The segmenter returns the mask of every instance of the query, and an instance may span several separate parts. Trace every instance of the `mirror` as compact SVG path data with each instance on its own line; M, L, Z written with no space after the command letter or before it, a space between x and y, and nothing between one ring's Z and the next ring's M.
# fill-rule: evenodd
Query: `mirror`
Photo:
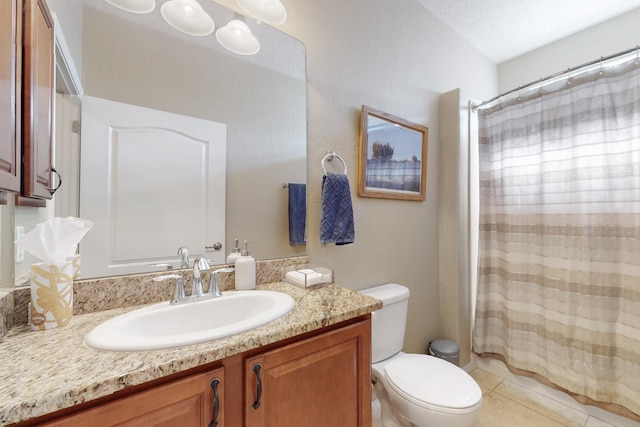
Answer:
M160 8L164 1L156 1L156 9L150 14L135 14L122 11L101 0L47 0L66 42L66 55L75 66L85 95L226 124L227 129L226 174L226 200L220 200L226 207L226 228L223 242L229 253L235 238L250 241L252 255L258 260L305 255L305 245L289 245L289 232L287 183L306 183L306 91L305 48L300 42L274 28L249 18L244 19L261 44L260 52L252 56L235 55L218 44L214 34L204 37L188 36L170 27L161 17ZM219 28L238 15L226 7L208 0L199 2ZM225 262L227 253L204 254L204 248L189 248L192 255L203 254L220 264ZM175 254L167 254L167 261L179 267L178 246ZM59 197L55 195L56 216L77 214L58 209ZM148 267L140 271L159 271L158 267ZM95 277L89 272L83 271L83 278ZM83 258L93 256L83 252L81 242L80 251ZM74 180L70 177L62 172L64 181ZM56 116L58 127L66 126ZM189 221L189 212L184 217L178 221ZM166 194L167 202L171 203L172 195ZM64 147L66 141L56 141ZM149 158L139 161L152 161L151 153Z

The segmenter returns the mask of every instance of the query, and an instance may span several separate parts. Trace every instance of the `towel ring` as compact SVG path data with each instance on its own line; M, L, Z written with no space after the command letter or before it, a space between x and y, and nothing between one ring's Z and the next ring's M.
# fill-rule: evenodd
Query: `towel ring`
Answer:
M335 158L336 158L342 162L344 166L344 173L346 176L347 172L347 165L343 158L338 155L334 152L328 152L323 158L321 162L323 171L326 176L327 172L327 171L325 167L325 161L332 161L334 157Z

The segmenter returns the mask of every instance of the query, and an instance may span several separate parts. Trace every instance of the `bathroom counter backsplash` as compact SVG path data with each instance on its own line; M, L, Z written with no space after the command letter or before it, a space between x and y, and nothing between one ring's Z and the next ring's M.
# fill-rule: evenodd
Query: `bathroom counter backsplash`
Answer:
M158 272L99 278L74 281L73 288L74 295L73 314L76 315L165 301L171 300L175 285L173 281L155 282L152 278L170 274L182 274L187 292L191 289L192 269L182 269L180 270L166 270ZM256 262L256 284L262 284L280 281L282 267L309 263L308 256L295 257L269 260ZM4 322L0 319L0 336L4 335L2 323L11 322L4 326L5 331L13 326L26 325L28 321L28 304L31 299L29 286L12 290L13 298L6 298L13 301L13 314L12 319L5 318ZM219 274L219 283L222 291L234 289L234 273ZM203 272L203 284L208 285L209 272ZM2 290L0 288L0 317L2 316ZM211 266L213 270L227 265ZM6 305L11 304L7 301Z
M70 324L62 328L31 332L27 325L13 327L0 343L0 358L3 362L0 377L0 426L40 416L114 393L122 389L193 368L253 349L366 314L381 307L381 302L370 297L333 285L311 290L305 290L283 282L259 284L256 289L281 291L292 296L297 304L290 313L275 321L250 331L205 343L164 350L140 352L110 352L91 349L84 344L84 337L96 326L114 316L133 310L136 306L75 315Z

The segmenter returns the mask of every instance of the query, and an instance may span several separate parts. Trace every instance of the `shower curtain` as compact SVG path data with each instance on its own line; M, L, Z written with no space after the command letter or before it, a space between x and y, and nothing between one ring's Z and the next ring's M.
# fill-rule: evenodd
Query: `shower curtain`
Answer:
M479 250L476 313L473 336L474 353L503 360L509 367L530 373L568 392L583 403L594 404L636 419L640 413L640 67L636 58L610 69L598 68L540 88L528 96L522 92L517 99L479 110L480 202Z

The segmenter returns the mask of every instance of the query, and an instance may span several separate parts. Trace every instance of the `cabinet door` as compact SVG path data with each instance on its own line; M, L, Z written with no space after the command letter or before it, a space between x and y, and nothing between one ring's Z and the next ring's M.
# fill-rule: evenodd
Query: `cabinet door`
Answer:
M282 427L371 426L370 331L370 320L365 321L271 351L245 360L245 427L267 426Z
M20 63L21 59L21 16L18 0L2 0L0 4L0 191L20 192L20 175L21 153L19 140L20 96L20 83L17 78L21 69Z
M49 199L53 196L48 192L52 185L52 116L54 64L54 44L53 21L44 0L25 0L24 20L23 97L23 148L23 183L22 194L28 197Z
M158 426L171 427L178 426L183 427L224 426L223 398L224 394L224 372L222 368L203 374L196 374L189 377L166 384L90 409L41 425L48 427L64 427L112 426L141 427ZM213 422L215 400L213 384L214 380L219 380L216 386L217 394L217 425Z

